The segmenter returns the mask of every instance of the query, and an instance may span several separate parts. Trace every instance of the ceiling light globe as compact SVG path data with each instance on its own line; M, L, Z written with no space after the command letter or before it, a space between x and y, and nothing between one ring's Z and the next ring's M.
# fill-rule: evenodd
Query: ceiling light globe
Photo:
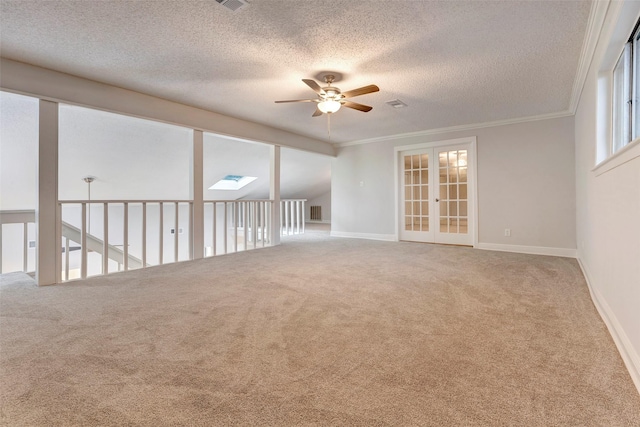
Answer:
M341 103L337 101L333 100L327 100L320 102L318 105L318 109L324 113L330 114L333 113L337 112L340 108L341 107Z

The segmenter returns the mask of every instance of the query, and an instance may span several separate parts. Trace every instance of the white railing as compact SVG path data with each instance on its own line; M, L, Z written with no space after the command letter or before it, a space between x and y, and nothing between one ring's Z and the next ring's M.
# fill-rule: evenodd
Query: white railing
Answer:
M62 281L139 268L192 259L192 215L193 203L188 200L67 200L59 202L60 234L62 238L61 261ZM76 256L71 255L74 250L80 253Z
M272 200L209 200L204 202L205 236L205 257L213 256L263 247L270 245L272 240L271 235Z
M0 273L4 273L3 262L3 254L2 249L5 237L8 242L7 246L12 247L17 249L11 254L21 254L22 271L26 273L30 271L30 258L35 266L35 247L29 248L29 233L30 224L32 224L32 234L35 234L35 210L16 210L8 211L4 210L0 212ZM10 271L19 271L20 261L16 256L15 259L10 259L8 263L14 266L5 268ZM3 233L4 224L14 224L17 228L21 225L22 230L12 230L7 233ZM33 252L32 258L28 255Z
M60 280L65 281L187 260L193 259L194 251L193 200L65 200L58 202L58 234L61 238L57 256L60 263ZM203 202L203 238L198 240L204 243L203 253L205 257L220 255L270 246L273 240L272 231L273 200L208 200ZM281 201L280 222L280 235L304 234L305 199L288 199ZM23 271L27 272L29 264L29 224L34 224L31 234L35 234L35 211L1 211L2 224L22 224L22 235ZM35 266L35 254L31 261ZM12 238L12 245L18 239Z
M306 199L286 199L281 201L280 217L281 231L281 235L303 234L305 230L305 205Z

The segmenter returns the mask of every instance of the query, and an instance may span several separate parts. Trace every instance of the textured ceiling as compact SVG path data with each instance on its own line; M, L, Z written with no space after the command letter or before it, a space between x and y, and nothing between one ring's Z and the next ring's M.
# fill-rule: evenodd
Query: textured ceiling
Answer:
M569 108L589 13L591 1L492 1L252 0L249 7L235 13L212 0L202 1L53 1L0 1L1 53L4 57L96 80L328 141L326 116L312 119L313 104L274 104L275 100L314 97L301 78L320 78L324 70L338 73L343 77L337 84L343 91L375 83L382 90L353 100L375 107L368 114L344 108L331 117L331 142L345 142L439 128L566 112ZM384 103L397 98L408 104L408 108L394 109Z

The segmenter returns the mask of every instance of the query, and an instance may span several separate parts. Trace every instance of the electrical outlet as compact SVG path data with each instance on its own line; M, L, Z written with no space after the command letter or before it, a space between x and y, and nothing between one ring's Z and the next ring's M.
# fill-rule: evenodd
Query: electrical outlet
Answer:
M509 229L505 229L504 233L505 237L510 237L511 235L511 230Z

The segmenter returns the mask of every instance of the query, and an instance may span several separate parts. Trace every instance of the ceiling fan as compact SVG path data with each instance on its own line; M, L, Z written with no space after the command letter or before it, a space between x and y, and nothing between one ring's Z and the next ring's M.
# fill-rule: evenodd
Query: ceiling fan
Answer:
M335 76L331 74L324 75L324 80L327 86L322 88L315 80L309 79L303 79L301 80L317 93L318 98L314 99L289 100L275 101L277 103L302 102L315 102L317 105L312 117L320 116L324 113L331 114L336 112L343 106L364 112L370 111L373 107L347 100L346 99L379 91L379 87L375 85L370 85L344 92L341 92L339 88L332 86Z

